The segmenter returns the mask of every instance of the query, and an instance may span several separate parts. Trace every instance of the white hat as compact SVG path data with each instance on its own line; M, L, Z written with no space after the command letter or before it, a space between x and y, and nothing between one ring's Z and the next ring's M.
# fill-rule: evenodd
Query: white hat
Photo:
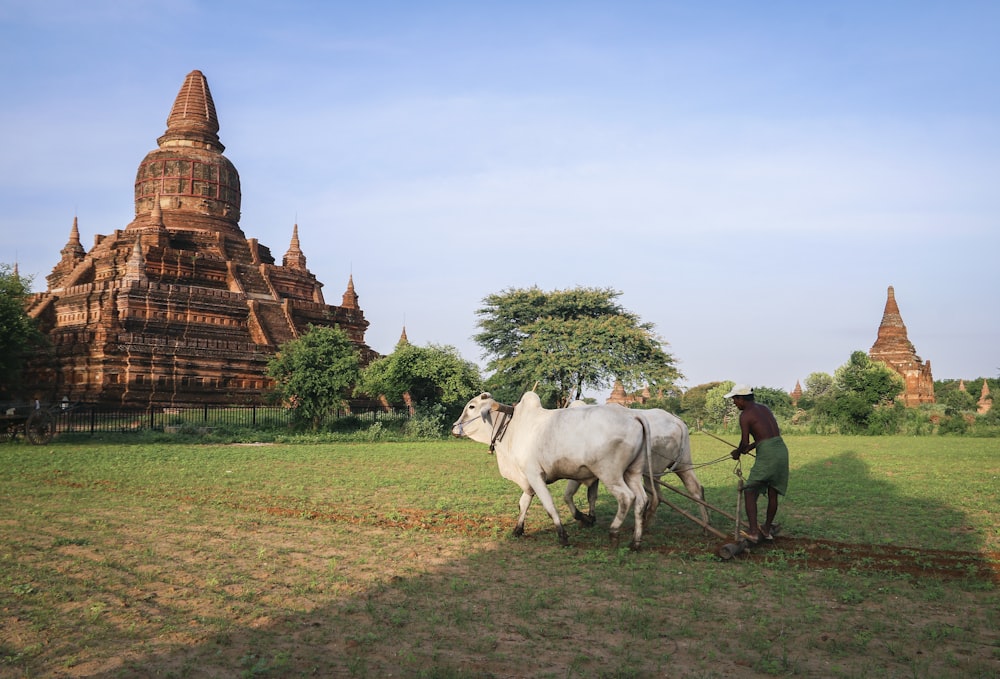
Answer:
M753 389L749 386L745 384L736 384L728 393L724 395L724 398L730 398L736 396L746 396L753 395Z

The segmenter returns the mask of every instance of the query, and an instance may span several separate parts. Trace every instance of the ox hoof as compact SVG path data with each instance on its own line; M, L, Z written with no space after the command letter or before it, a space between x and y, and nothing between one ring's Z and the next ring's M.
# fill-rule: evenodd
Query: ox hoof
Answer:
M577 512L574 518L580 526L585 527L593 527L596 523L596 517L591 514L584 514L580 512Z
M518 538L524 535L524 525L516 525L512 533L513 537Z
M609 534L609 542L611 547L615 549L619 548L619 536L617 532L613 532Z
M569 545L568 535L565 529L560 528L558 532L558 538L560 545L564 547L568 547Z
M636 542L634 541L630 543L629 547L630 551L636 552L641 551L641 542Z

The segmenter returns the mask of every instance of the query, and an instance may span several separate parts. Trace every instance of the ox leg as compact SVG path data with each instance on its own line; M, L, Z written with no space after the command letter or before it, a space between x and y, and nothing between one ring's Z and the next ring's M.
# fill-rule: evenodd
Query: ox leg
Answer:
M558 512L547 485L541 477L537 477L529 480L532 489L537 496L552 520L556 529L559 541L562 546L568 546L568 535L561 522Z
M513 532L513 537L521 537L524 533L526 515L534 494L529 490L522 493L519 502L519 516Z
M585 514L581 513L575 504L574 496L582 484L578 481L574 480L568 480L563 497L565 502L572 512L574 520L578 522L581 526L587 527L595 525L596 519L596 515L595 511L597 494L597 481L592 482L587 488L587 495L589 507L589 514Z
M635 494L623 480L610 485L605 479L605 484L617 501L618 509L609 529L609 534L610 542L612 547L617 547L619 543L619 530L628 513L635 501ZM641 519L638 515L636 523L641 537Z
M654 484L649 484L648 477L644 476L644 488L649 498L643 515L644 529L650 529L653 523L655 517L655 513L659 503L664 499L661 493L660 495L659 488Z
M587 491L590 525L593 525L596 521L596 508L599 486L599 481L595 479L588 487Z
M641 543L643 535L644 521L645 512L649 503L647 495L643 485L644 477L642 473L637 474L626 477L626 482L634 497L634 508L635 528L633 538L629 548L634 551L638 551L641 547Z
M594 523L593 517L589 517L581 512L579 510L575 504L574 497L581 484L580 482L573 480L568 480L563 497L564 501L571 511L574 519L582 526L592 526Z

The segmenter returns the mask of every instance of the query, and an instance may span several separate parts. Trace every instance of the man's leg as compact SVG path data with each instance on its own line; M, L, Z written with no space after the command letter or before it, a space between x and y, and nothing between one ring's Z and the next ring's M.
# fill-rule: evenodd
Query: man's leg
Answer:
M752 536L759 536L757 500L758 494L758 490L749 488L744 491L745 504L748 523L748 534Z
M776 489L772 487L768 487L768 503L766 513L766 522L764 525L764 533L770 536L774 518L778 509L778 497L779 495Z

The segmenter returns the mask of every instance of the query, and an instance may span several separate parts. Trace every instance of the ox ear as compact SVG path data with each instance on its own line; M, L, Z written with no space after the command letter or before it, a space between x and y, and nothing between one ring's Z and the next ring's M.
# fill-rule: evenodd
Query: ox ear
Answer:
M491 394L488 392L484 392L479 396L480 400L487 400L492 398Z

